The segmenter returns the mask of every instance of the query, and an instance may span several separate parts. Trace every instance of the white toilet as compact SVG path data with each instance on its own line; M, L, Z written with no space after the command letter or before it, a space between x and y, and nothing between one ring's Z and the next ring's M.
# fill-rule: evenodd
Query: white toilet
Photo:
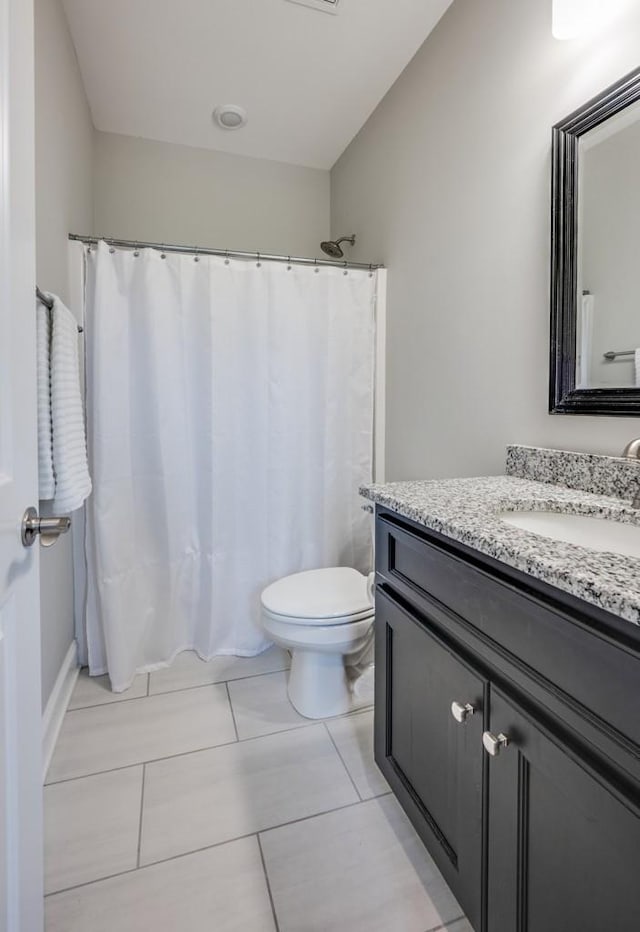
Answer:
M373 642L374 608L371 593L371 580L353 568L335 567L302 572L285 577L268 586L262 593L262 624L269 638L293 653L288 685L289 699L298 712L304 716L313 719L343 714L357 706L346 667L350 659L357 659Z

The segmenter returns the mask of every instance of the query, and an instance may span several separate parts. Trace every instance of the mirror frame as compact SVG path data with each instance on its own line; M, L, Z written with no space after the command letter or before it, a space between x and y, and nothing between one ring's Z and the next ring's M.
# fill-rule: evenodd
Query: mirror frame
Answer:
M580 137L630 105L640 100L640 67L589 101L552 128L552 177L551 200L552 205L551 258L551 318L549 410L553 414L568 414L622 416L640 416L640 388L615 388L576 389L576 369L578 230L578 158Z

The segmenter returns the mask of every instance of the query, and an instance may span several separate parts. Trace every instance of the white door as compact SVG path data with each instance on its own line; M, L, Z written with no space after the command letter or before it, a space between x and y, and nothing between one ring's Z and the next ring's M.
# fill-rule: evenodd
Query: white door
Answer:
M41 932L43 926L40 647L38 547L24 548L21 541L20 526L25 507L37 504L37 446L35 364L34 107L33 4L27 0L0 0L0 932Z

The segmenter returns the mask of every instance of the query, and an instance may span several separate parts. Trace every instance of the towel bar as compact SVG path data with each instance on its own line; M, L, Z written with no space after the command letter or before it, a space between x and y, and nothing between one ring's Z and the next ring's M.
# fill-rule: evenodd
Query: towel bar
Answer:
M39 301L46 307L50 310L53 308L53 301L44 294L36 284L36 296ZM83 328L78 324L78 333L83 333Z
M636 350L630 350L626 351L609 351L604 353L603 357L608 360L613 360L620 356L631 356L635 355Z

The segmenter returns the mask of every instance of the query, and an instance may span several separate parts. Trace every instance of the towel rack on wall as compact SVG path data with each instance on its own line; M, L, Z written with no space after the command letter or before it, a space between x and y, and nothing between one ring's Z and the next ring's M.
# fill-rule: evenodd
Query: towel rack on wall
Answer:
M38 286L36 286L36 296L39 301L46 307L50 310L53 308L53 300L48 297L42 292Z
M36 296L39 301L46 307L50 310L53 308L53 300L45 295L36 284ZM83 333L83 328L78 324L78 333Z
M608 360L613 360L620 356L631 356L635 355L636 350L630 350L626 351L609 351L604 353L603 357Z

